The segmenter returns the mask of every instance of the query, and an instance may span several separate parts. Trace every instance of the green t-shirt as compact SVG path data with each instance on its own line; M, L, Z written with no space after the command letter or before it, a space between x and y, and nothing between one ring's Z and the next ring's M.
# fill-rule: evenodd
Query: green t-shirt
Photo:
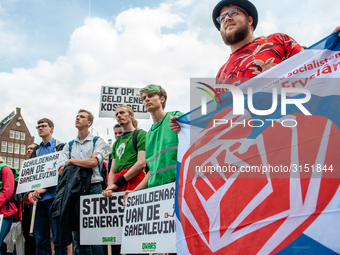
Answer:
M146 136L146 145L145 158L147 163L150 170L150 175L148 183L148 187L152 187L157 186L171 182L175 181L176 175L177 158L178 136L170 128L170 119L174 116L182 116L183 113L176 111L172 112L168 112L159 123L153 124L151 128L148 132Z
M133 134L136 130L132 132L123 133L123 134L113 145L112 150L112 154L111 158L116 160L115 161L115 172L118 173L122 170L127 169L134 165L137 161L137 152L133 143ZM147 132L143 130L140 130L137 137L137 150L140 151L144 150L145 152L145 139Z

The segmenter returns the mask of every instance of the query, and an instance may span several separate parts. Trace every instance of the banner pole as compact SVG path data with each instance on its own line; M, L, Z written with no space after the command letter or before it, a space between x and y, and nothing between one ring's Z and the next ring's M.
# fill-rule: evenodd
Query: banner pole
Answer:
M33 209L31 219L31 223L30 227L29 236L33 236L33 231L35 219L36 209L36 205L37 204L33 205Z
M107 249L108 255L112 255L112 249L111 245L107 245Z

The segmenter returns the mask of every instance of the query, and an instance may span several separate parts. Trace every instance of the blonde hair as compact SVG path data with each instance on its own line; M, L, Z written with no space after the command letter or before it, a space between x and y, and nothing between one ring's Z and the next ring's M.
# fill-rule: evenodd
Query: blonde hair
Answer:
M135 114L134 113L131 107L130 107L126 105L123 104L119 105L116 109L123 107L131 114ZM137 129L138 127L138 122L133 116L132 121L132 123L133 127Z
M80 112L84 112L88 114L88 121L92 122L91 123L90 127L93 123L94 117L92 113L89 111L84 109L80 109L78 112L79 115Z

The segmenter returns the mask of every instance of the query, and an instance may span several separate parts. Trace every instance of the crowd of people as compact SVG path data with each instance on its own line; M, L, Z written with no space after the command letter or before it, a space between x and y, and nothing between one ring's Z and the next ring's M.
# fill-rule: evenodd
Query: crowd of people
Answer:
M116 140L112 147L107 178L103 178L105 142L102 138L93 135L89 130L93 123L94 117L92 113L84 109L79 109L75 122L78 133L74 140L67 143L63 143L53 137L54 122L47 118L38 120L36 129L42 141L40 144L32 144L27 147L27 154L32 158L60 151L62 153L57 166L60 175L58 186L37 189L28 193L22 211L23 228L25 239L25 254L104 254L105 252L102 245L80 245L79 230L79 203L80 195L101 194L107 197L112 197L113 192L121 191L132 192L149 187L153 187L175 181L176 171L178 136L170 130L169 121L174 116L182 116L182 112L164 112L168 93L161 86L152 84L142 88L140 92L145 108L152 115L153 124L149 132L139 129L133 111L129 106L121 105L116 109L116 119L118 124L113 127ZM10 168L5 165L3 172L5 178L9 174L11 178L5 183L13 185L10 187L4 186L2 194L9 198L14 189L14 177ZM13 220L13 215L18 211L12 202L13 210L5 213L6 230L2 231L4 235L8 232ZM29 236L32 206L36 207L34 230L34 238ZM120 245L114 245L112 254L120 254ZM59 209L58 204L61 192L63 196L63 204ZM74 203L74 196L79 201Z
M174 182L176 177L177 152L178 138L177 134L181 129L176 119L184 113L177 111L165 112L167 93L161 86L152 84L147 86L140 91L141 98L146 109L151 115L153 123L148 132L138 129L138 123L131 108L125 105L121 105L116 109L115 116L118 123L114 128L116 140L112 147L112 152L108 166L108 174L107 178L103 178L101 169L105 155L103 151L105 143L103 139L92 134L89 130L94 120L93 114L85 109L80 109L75 121L77 132L74 140L65 144L53 138L54 124L49 118L43 118L37 122L38 133L42 140L41 144L32 144L27 147L27 154L32 158L58 151L62 151L62 157L58 164L60 178L58 187L42 188L30 192L24 197L25 201L20 209L25 240L25 254L89 254L102 255L105 251L101 245L79 245L79 219L79 211L70 208L79 206L79 195L102 194L107 197L111 197L114 192L125 190L125 194L147 188ZM220 69L216 77L216 82L223 84L234 78L234 86L241 83L235 79L251 78L263 72L298 53L304 49L296 41L287 35L279 33L255 38L253 33L258 23L258 15L256 7L247 0L222 0L215 7L212 14L215 27L219 30L223 40L230 48L232 52L228 60ZM0 213L4 215L0 236L0 245L11 227L12 219L18 210L13 203L8 202L13 193L14 187L15 169L4 164L0 158L0 170L1 174ZM34 226L34 237L29 237L29 230L32 206L36 206L36 220ZM65 193L69 206L64 207L58 205L57 196L62 195L65 199ZM59 188L67 182L72 186L73 191ZM120 245L114 246L113 254L120 254ZM218 93L224 93L225 89L219 89ZM76 179L81 179L82 183L75 183ZM103 190L103 179L107 180ZM333 31L340 31L340 26ZM78 198L78 204L73 201Z

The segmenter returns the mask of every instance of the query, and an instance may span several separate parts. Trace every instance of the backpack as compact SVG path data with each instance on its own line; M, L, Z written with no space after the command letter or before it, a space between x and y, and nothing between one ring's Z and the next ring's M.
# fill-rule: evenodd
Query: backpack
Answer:
M13 202L18 209L22 198L22 194L16 194L17 187L19 178L19 174L17 169L6 164L2 162L0 164L0 180L1 178L0 185L0 193L1 193L3 188L2 175L2 168L5 166L9 167L12 170L14 177L15 182L14 189L13 193L9 201L6 202L6 210L9 210L10 206L10 203Z
M103 189L106 189L107 185L106 184L106 173L104 176L102 172L103 166L103 161L102 163L98 165L99 172L101 176L103 179L103 181L101 183ZM68 143L69 145L69 159L71 159L71 152L74 141L75 140L73 140ZM95 145L96 143L99 138L99 136L95 136L93 139L93 151L95 147Z
M34 147L30 157L30 159L37 157L38 153L39 155L40 145L38 145ZM60 141L55 139L56 143L55 150L55 152L61 151L63 148L65 144L66 143L61 143ZM22 194L23 202L24 205L25 201L26 195L30 192ZM22 207L23 209L21 210L24 210L24 206ZM60 179L60 176L59 177Z
M37 157L38 154L40 149L40 145L38 145L34 147L32 152L30 158L34 158ZM55 139L56 142L55 151L56 152L61 151L63 148L65 144L66 143L62 143L59 141ZM60 143L58 144L57 144L58 142Z
M133 135L132 140L134 147L137 153L138 150L137 145L137 139L138 133L139 133L141 129L135 129ZM115 145L115 149L113 150L116 150L117 142L118 142L120 138L119 138L116 143Z
M132 140L134 147L136 151L137 152L138 152L137 143L138 142L137 139L138 133L142 130L140 129L135 129L133 135ZM146 175L149 171L149 169L147 163L146 166L144 170L145 172ZM115 146L114 150L116 150L117 144L117 143L120 138L119 138L115 144ZM111 153L110 155L112 155Z

